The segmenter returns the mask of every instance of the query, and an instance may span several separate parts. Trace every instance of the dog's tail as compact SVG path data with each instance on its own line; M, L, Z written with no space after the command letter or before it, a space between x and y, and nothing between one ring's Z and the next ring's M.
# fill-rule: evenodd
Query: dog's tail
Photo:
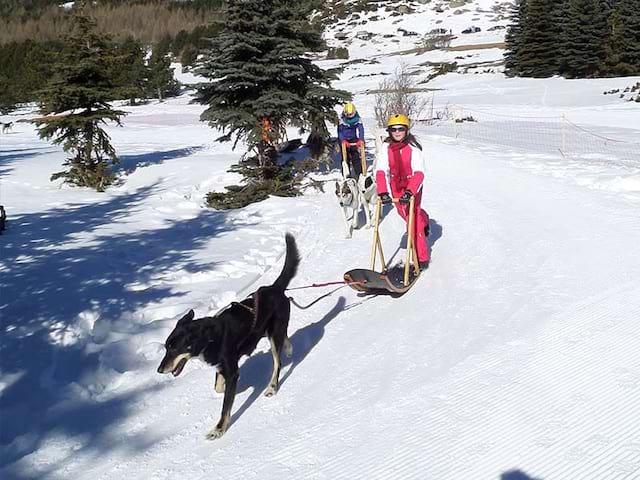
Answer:
M276 286L283 290L287 288L290 282L296 274L300 259L298 249L294 238L291 234L287 233L285 237L286 245L286 254L284 266L282 272L274 283L274 286Z

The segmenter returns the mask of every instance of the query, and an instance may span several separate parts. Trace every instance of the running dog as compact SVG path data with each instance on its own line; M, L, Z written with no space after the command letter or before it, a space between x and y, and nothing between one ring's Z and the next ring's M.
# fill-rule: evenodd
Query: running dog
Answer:
M366 228L371 228L371 214L370 207L376 200L376 186L373 177L369 175L360 175L357 181L352 178L348 178L340 182L336 181L336 188L335 192L342 210L346 233L346 238L351 238L353 230L358 228L359 213L361 209L364 209L366 221ZM351 215L351 219L349 222L349 215Z
M233 302L214 316L194 319L194 311L190 310L178 323L165 342L166 353L158 368L159 373L170 373L177 378L190 358L197 357L216 368L215 391L224 395L221 417L215 428L208 433L207 438L212 439L220 438L228 428L239 377L239 369L238 362L243 355L251 355L262 337L266 336L270 339L273 362L273 370L265 396L273 396L279 388L280 356L283 350L289 358L292 353L292 346L287 333L290 314L290 301L285 295L285 290L296 273L300 260L294 237L288 233L285 237L286 243L286 255L283 269L274 283L269 286L263 286L247 298L239 302Z
M2 123L2 133L5 134L9 133L13 126L13 122L9 122L7 123Z
M352 178L346 178L340 182L336 181L335 186L335 193L338 198L342 213L346 231L345 236L347 238L351 238L353 230L358 227L358 216L361 205L359 191L357 181ZM351 215L351 221L349 221L349 212Z
M360 196L360 200L365 212L366 220L366 227L371 228L371 212L370 208L374 207L377 201L377 189L375 179L370 173L366 175L360 175L358 179L358 187Z

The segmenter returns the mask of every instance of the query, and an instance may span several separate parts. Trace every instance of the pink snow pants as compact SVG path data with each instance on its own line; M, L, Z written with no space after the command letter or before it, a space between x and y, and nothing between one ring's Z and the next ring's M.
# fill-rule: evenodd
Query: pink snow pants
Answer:
M421 208L421 204L422 188L414 196L414 237L416 245L417 254L419 262L428 262L430 258L429 250L427 240L425 236L425 228L429 223L429 218L427 212ZM403 219L408 223L409 205L403 205L399 203L395 203L398 212ZM399 188L390 181L393 198L399 198L404 192L405 187Z

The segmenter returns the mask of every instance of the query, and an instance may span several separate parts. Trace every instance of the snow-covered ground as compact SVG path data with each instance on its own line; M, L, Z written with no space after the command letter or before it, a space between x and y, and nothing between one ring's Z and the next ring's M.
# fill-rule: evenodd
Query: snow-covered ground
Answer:
M189 95L130 109L123 128L109 129L126 173L122 184L102 193L50 183L49 176L60 169L65 153L39 139L28 123L15 123L12 132L0 136L0 200L10 219L0 239L0 374L0 477L4 479L290 478L533 479L640 479L640 329L640 108L604 91L633 85L639 78L595 80L509 79L497 73L444 75L429 83L435 111L450 112L452 120L414 127L428 154L425 205L431 216L432 265L409 292L400 298L359 296L348 288L327 287L290 292L302 305L332 293L306 310L293 309L289 332L295 352L283 371L281 389L274 398L263 397L272 364L266 340L244 361L230 429L222 439L208 442L204 437L220 416L222 397L213 391L214 369L192 360L178 379L156 374L165 339L179 317L192 307L202 317L276 279L283 261L285 231L295 234L303 259L292 287L339 280L347 269L368 266L372 232L361 228L347 241L332 186L297 198L273 198L232 212L206 209L203 195L238 180L225 170L244 152L213 142L216 133L197 120L202 107L189 104ZM352 90L370 136L374 130L372 89L401 63L414 67L452 52L386 55L352 44L350 56L380 62L348 65L336 86ZM399 258L403 224L393 211L381 223L386 256ZM402 21L435 28L432 8ZM443 26L455 30L471 22L445 12ZM29 117L26 111L0 118L4 122ZM469 52L479 58L496 56L491 49ZM472 115L477 122L454 123L452 119ZM488 11L492 1L474 2ZM318 177L330 181L338 171Z

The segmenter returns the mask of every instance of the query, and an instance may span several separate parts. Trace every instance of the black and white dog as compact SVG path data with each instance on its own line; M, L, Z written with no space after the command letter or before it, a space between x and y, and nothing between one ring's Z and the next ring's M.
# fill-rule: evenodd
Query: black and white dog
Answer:
M292 346L287 333L290 314L290 301L285 295L285 290L296 273L299 263L298 250L293 236L286 234L286 256L283 270L272 285L260 287L256 292L240 302L234 302L212 317L206 317L194 320L194 311L190 310L178 323L165 342L166 353L158 368L158 373L170 373L177 377L181 372L189 359L196 357L217 368L215 387L216 392L224 394L221 418L214 429L208 433L207 438L213 439L221 437L228 428L239 377L239 361L242 356L251 354L262 337L266 336L270 339L273 362L273 370L265 396L272 396L277 392L279 384L280 356L283 350L289 358L292 353Z
M13 122L3 123L0 122L2 125L2 132L3 134L7 133L11 130L13 126Z
M353 230L358 228L359 213L361 209L364 209L367 229L371 227L371 212L370 208L375 202L377 198L375 180L371 175L360 175L357 181L352 178L346 178L340 182L336 181L336 188L335 192L341 208L346 231L345 238L351 238Z

